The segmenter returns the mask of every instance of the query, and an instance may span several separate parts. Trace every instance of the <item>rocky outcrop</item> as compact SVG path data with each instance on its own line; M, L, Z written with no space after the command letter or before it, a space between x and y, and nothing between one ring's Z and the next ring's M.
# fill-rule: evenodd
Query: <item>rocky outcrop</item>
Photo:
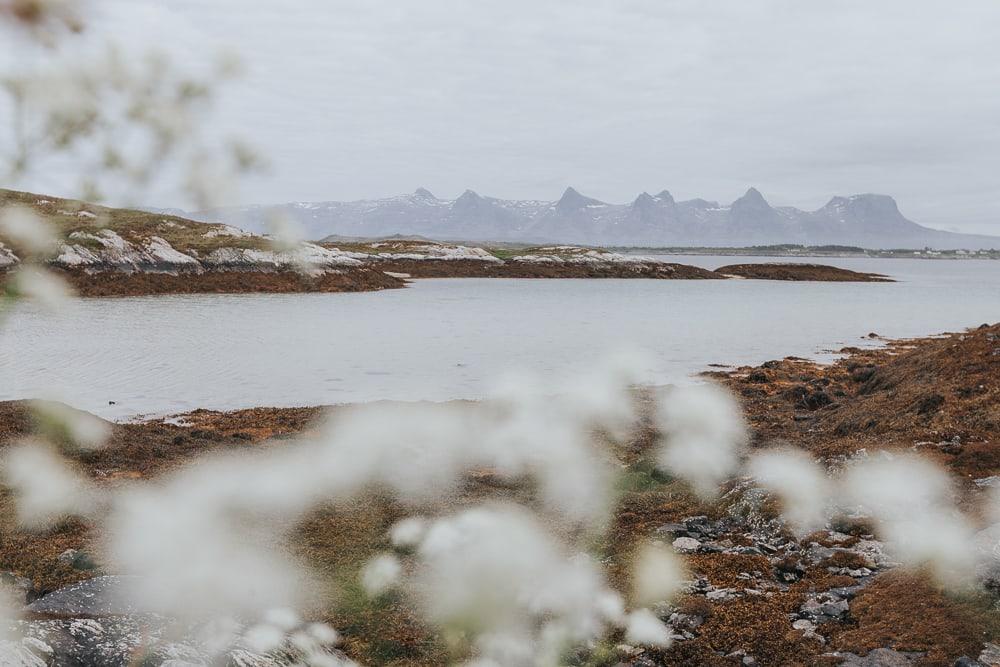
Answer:
M51 263L55 267L92 273L101 271L199 273L215 270L228 270L272 272L290 270L301 270L313 274L361 266L363 256L308 243L283 251L233 247L216 248L203 257L197 250L181 252L160 236L151 236L139 242L128 241L112 229L102 229L93 233L79 231L71 233Z
M50 593L27 605L23 610L24 620L0 628L0 665L16 667L46 667L60 665L91 665L122 666L136 664L137 657L141 657L141 664L152 667L205 666L224 664L240 667L275 667L300 664L342 664L346 656L324 642L310 637L308 626L303 625L293 641L293 631L289 631L283 646L263 653L252 650L240 637L240 623L230 619L228 632L210 634L211 623L186 621L166 617L135 605L133 591L136 577L105 575L76 583Z
M0 241L0 270L6 269L18 263L19 259L13 251L9 249Z
M372 266L391 272L416 278L449 277L550 278L640 278L663 279L715 279L725 277L697 267L666 262L656 258L571 246L550 246L516 251L503 251L503 259L484 248L434 243L383 242L360 246L374 252L366 257Z

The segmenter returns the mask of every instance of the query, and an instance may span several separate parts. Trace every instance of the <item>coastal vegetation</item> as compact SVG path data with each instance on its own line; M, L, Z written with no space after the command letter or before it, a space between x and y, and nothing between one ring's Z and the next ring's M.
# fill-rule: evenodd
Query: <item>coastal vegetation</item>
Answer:
M1000 325L940 337L891 343L886 348L845 350L845 358L828 366L791 358L712 375L737 395L748 426L747 445L736 460L757 461L780 442L822 465L819 481L800 490L777 487L773 468L722 479L719 492L704 493L697 470L657 463L661 438L686 438L678 420L662 422L655 393L641 389L632 394L641 424L618 444L609 430L594 442L621 470L604 535L591 545L612 588L627 599L634 581L633 558L643 544L660 541L680 553L688 572L678 597L653 609L672 637L668 647L642 647L617 634L572 654L579 664L740 664L816 664L866 655L930 665L977 657L999 638L990 586L997 571L989 546L993 493L1000 466L992 455L999 426ZM341 647L351 658L369 664L440 664L462 650L423 616L419 601L394 583L390 593L371 595L360 582L367 563L392 546L394 528L406 517L447 517L487 502L515 502L548 516L545 486L512 477L494 465L464 470L447 493L412 497L390 478L351 498L305 512L289 535L292 552L337 591L315 613L342 633ZM220 456L242 470L241 458L266 456L275 462L332 423L351 430L353 407L332 409L254 409L231 412L198 411L173 418L107 426L111 434L105 448L69 454L89 483L109 492L127 486L182 478L192 460ZM789 523L790 512L807 504L822 507L825 484L886 465L924 475L946 469L954 504L948 521L970 522L974 532L964 541L938 524L918 526L937 547L912 553L891 537L898 528L872 504L868 513L837 513L815 525ZM100 551L108 530L96 516L66 520L40 533L24 532L17 524L19 495L5 495L1 512L4 527L0 562L23 580L29 601L71 584L114 572L111 556ZM27 403L0 404L0 445L9 450L37 424ZM488 404L464 403L427 408L463 419L490 408ZM560 535L573 521L566 515L546 519L547 529ZM448 465L425 450L408 465ZM967 550L976 566L963 573L949 568L963 566ZM422 473L446 480L446 468L429 468ZM593 494L597 487L570 487L574 493ZM573 473L568 469L552 472L569 483ZM365 427L369 447L381 436Z

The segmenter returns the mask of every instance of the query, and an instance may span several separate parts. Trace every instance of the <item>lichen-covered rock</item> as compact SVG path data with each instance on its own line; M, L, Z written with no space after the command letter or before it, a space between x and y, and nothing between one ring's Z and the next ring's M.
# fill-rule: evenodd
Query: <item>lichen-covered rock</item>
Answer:
M135 577L112 575L96 577L70 585L39 598L26 607L27 611L38 615L65 617L127 615L141 612L129 600L135 597L129 594L130 588L136 581Z
M79 231L69 234L69 243L62 245L52 264L62 268L76 269L130 271L168 270L200 272L202 265L193 257L175 249L164 239L158 236L151 236L140 244L128 241L111 229L102 229L94 233Z
M0 269L6 269L20 262L18 256L1 242L0 243Z

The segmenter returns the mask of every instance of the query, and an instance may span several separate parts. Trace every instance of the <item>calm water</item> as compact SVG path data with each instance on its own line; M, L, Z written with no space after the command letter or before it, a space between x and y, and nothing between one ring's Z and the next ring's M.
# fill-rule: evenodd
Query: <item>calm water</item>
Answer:
M48 316L24 304L0 327L0 400L54 394L81 408L115 419L142 413L169 413L204 407L220 409L264 405L312 405L385 399L438 399L481 396L504 371L526 369L562 377L612 351L635 346L650 354L653 379L662 382L682 382L711 363L755 363L787 355L825 357L833 348L860 344L869 331L892 337L932 334L1000 320L1000 261L822 260L826 263L889 274L901 281L893 284L801 283L744 280L718 281L442 279L419 281L408 289L362 294L191 296L81 300L60 316ZM763 259L672 255L672 260L710 267Z

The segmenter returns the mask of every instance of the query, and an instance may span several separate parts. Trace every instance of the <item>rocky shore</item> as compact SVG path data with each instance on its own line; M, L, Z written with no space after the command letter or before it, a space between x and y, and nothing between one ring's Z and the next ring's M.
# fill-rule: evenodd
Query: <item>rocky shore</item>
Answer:
M552 246L521 249L517 251L427 242L391 241L346 246L350 251L365 254L372 265L393 273L418 278L633 278L660 279L717 279L723 276L698 267L662 261L654 258L573 246Z
M793 535L780 519L776 501L749 479L731 479L716 502L700 501L683 482L651 474L645 456L654 434L645 429L635 434L621 461L629 477L602 551L611 581L622 584L633 547L648 537L661 540L685 555L692 575L684 594L674 605L662 605L655 611L670 627L675 643L664 651L617 644L613 665L1000 665L997 582L986 572L976 590L953 590L936 584L925 572L899 567L864 517L845 518L803 538ZM984 326L967 332L917 340L891 341L881 349L844 349L844 358L828 366L792 358L710 374L740 395L750 427L752 448L784 443L809 451L833 471L853 459L914 451L948 468L960 490L962 507L974 516L1000 481L1000 325ZM110 655L139 643L139 614L103 608L101 589L125 584L104 568L94 545L95 528L75 519L41 535L16 529L11 497L0 494L0 576L20 589L29 610L29 633L38 643L18 647L44 659L34 664L61 664L52 655ZM202 454L214 451L248 451L283 446L289 437L309 433L323 411L318 408L281 409L263 408L224 413L201 410L170 419L112 425L111 445L99 451L75 455L78 463L98 483L112 485L157 477ZM393 500L376 493L353 506L318 511L295 530L296 553L321 568L347 567L369 556L402 510ZM446 655L439 639L401 604L383 608L376 619L341 607L328 609L322 619L343 630L345 653L366 664L385 662L389 645L396 664L441 664ZM496 482L487 470L470 477L454 506L496 497L519 497L522 491ZM24 403L0 403L0 448L29 433L32 425ZM72 586L89 580L96 589L81 597ZM981 512L981 536L991 536L988 514Z
M357 267L346 271L330 271L312 275L290 270L265 272L251 271L214 271L186 274L144 271L129 273L107 272L59 271L79 297L139 296L177 294L311 293L328 293L374 291L403 287L406 282L400 278L368 267Z

